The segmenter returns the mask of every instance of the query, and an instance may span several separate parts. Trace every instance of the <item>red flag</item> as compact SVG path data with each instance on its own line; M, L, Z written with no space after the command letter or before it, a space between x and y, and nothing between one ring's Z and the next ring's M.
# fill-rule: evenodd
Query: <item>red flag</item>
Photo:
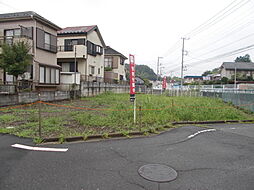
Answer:
M166 89L167 85L166 77L164 77L163 80L162 88L165 89Z
M135 60L134 55L131 55L130 53L129 57L129 61L130 69L129 68L130 74L130 99L133 100L135 99Z

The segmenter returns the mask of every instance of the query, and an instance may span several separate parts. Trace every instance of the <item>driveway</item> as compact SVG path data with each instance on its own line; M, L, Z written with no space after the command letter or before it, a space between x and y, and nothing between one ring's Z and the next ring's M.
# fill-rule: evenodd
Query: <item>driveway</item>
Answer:
M22 190L46 189L53 190L59 189L64 190L152 190L158 189L158 184L144 179L138 174L137 170L142 166L146 164L162 164L167 165L175 169L178 174L176 180L159 185L161 190L249 190L253 190L254 186L254 124L223 124L221 125L211 125L202 127L198 126L188 126L177 128L156 136L127 139L113 140L109 140L98 142L85 142L57 145L42 145L42 147L68 148L68 152L47 152L24 150L11 147L15 143L35 146L30 139L24 139L8 135L0 135L0 189L7 190L17 189Z

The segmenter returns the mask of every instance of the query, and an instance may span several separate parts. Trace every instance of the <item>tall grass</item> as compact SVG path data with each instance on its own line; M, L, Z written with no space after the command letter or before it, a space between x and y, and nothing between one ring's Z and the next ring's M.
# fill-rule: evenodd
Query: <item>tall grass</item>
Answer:
M253 114L249 114L235 108L219 99L204 97L173 97L137 94L136 96L137 112L137 121L135 125L133 122L133 103L129 101L129 94L120 94L106 93L95 97L86 97L76 101L72 101L58 102L58 104L70 105L78 107L91 108L95 110L86 110L66 108L62 108L44 105L42 107L42 128L43 136L54 136L65 135L63 136L80 135L87 136L87 134L93 134L97 133L106 134L110 132L120 132L125 134L128 131L154 129L155 127L167 125L173 121L183 121L228 120L233 120L254 119ZM5 112L0 112L0 132L6 132L13 133L20 136L26 136L33 137L38 135L38 108L36 105L25 109L21 109ZM14 128L6 130L8 126L13 126Z

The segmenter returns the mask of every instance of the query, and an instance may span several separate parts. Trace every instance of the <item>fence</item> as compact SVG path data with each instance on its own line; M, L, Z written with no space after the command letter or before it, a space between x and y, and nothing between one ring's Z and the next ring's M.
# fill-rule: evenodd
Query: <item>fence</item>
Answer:
M233 105L238 106L244 109L254 112L254 94L253 92L249 93L245 92L247 91L241 91L223 92L213 91L215 92L209 91L205 91L201 92L202 96L213 97L220 98L224 101L227 102L231 102Z

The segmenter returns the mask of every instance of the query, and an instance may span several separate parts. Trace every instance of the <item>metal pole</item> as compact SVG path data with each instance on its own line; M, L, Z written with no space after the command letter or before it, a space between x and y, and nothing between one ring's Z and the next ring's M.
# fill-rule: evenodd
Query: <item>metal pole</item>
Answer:
M41 132L41 100L40 95L41 97L40 91L38 95L39 99L39 137L41 138L42 137Z
M75 76L74 81L74 99L76 99L76 45L74 45L74 56L75 54L74 61L74 78Z
M74 71L75 77L74 82L76 86L76 45L74 45L74 56L75 54L74 61Z
M140 118L140 130L141 132L142 124L142 117L141 106L139 106L139 110Z
M133 104L134 104L133 108L134 106L134 124L136 124L136 99L135 97Z
M236 89L237 88L236 83L236 61L235 63L235 70L234 83L234 88Z
M182 55L181 68L181 89L183 89L183 70L184 56L184 44L185 38L182 38L183 41L182 46Z

